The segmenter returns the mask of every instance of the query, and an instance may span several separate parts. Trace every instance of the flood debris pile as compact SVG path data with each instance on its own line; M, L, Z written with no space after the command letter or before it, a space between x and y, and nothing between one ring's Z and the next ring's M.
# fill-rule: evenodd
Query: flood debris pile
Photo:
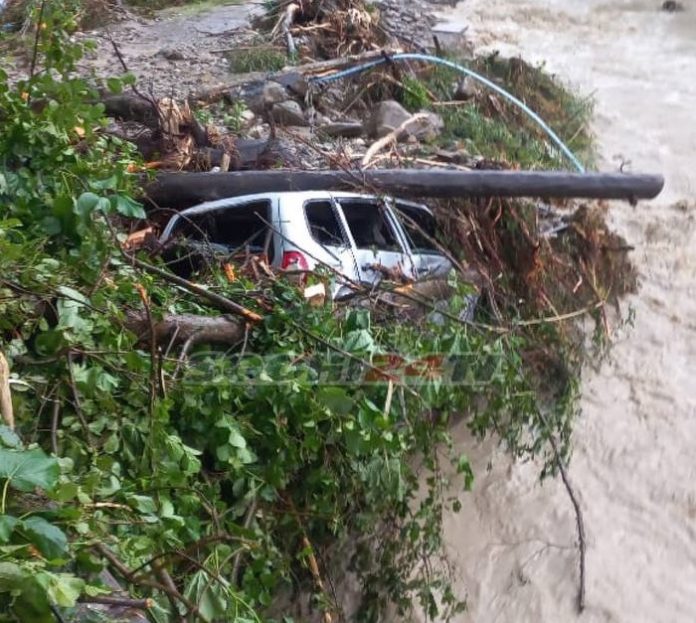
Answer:
M172 248L160 235L172 215L192 202L148 201L148 190L167 175L215 181L229 175L308 173L310 169L369 174L378 164L399 174L411 168L455 170L516 167L507 134L491 134L505 158L480 155L437 106L442 90L461 87L450 76L406 66L401 73L388 64L375 73L316 91L310 78L351 64L343 55L361 49L368 59L381 57L377 15L364 4L350 0L322 4L354 17L353 28L369 28L352 49L342 27L315 3L302 2L286 24L300 51L326 56L271 75L251 75L187 101L157 97L126 78L108 80L105 91L75 72L82 48L68 37L75 14L58 2L36 5L32 18L36 63L28 78L14 83L0 72L0 291L0 607L17 620L45 622L94 616L165 621L382 620L388 610L408 619L417 608L433 620L456 620L466 604L451 588L456 573L442 556L442 513L456 512L467 499L451 496L445 463L453 462L461 490L470 489L474 477L464 451L453 446L448 429L463 417L477 436L495 435L514 456L543 461L545 473L553 473L569 455L581 347L576 321L592 315L606 336L615 320L604 313L635 282L625 246L605 225L601 206L463 198L431 204L441 226L432 232L416 221L408 233L453 262L454 272L426 282L377 262L367 268L381 278L348 282L348 296L333 298L336 269L328 260L307 271L296 252L284 265L271 249L272 222L247 233L242 223L228 229L238 243L222 252L196 219L175 243L202 242L174 255L177 261L197 259L185 272L170 264ZM325 245L347 233L323 213L305 223ZM383 216L382 189L363 184L362 214ZM464 127L486 127L480 116L498 104L475 93ZM383 233L355 218L347 228L372 244L389 244ZM540 382L554 374L554 396L539 391ZM355 586L355 599L348 599L341 588Z

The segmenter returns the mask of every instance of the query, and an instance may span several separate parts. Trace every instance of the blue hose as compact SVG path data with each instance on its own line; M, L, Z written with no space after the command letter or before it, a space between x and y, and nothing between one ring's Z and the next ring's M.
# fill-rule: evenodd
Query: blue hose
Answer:
M405 61L409 60L424 61L446 66L472 78L499 94L520 108L541 127L560 150L573 164L581 173L585 173L585 168L579 160L558 136L544 121L539 115L529 108L526 104L485 77L463 66L448 60L426 54L414 53L400 53L352 67L327 76L319 76L310 78L310 82L319 84L328 83L369 70L390 61Z

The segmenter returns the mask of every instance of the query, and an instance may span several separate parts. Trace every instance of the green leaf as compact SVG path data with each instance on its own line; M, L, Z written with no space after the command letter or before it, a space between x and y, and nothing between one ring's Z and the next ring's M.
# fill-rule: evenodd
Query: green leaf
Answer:
M463 454L459 458L456 465L457 473L464 475L464 486L465 490L469 491L473 484L474 478L474 474L467 456Z
M8 542L13 531L19 520L13 516L7 515L0 515L0 543L6 543Z
M109 77L106 81L107 86L110 91L115 94L119 94L122 93L122 82L119 78Z
M74 211L75 213L83 216L91 213L96 208L100 201L100 197L94 193L90 192L85 192L80 195L75 204Z
M23 445L21 440L17 434L11 429L5 425L0 425L0 445L7 447L7 448L20 449Z
M129 197L128 196L119 194L111 197L111 204L119 214L128 217L141 219L145 218L146 215L142 205Z
M20 451L7 450L0 448L0 479L8 479L13 488L20 491L32 492L36 487L49 491L55 486L60 474L59 462L54 458L47 457L43 451L39 449Z
M75 606L85 587L85 581L71 574L63 573L42 572L36 575L36 580L44 589L50 602L60 607L70 608Z
M357 330L349 332L345 337L341 345L343 349L349 352L373 352L375 349L375 342L370 332L366 329L357 329Z
M26 577L26 573L22 567L15 563L7 562L0 562L0 593L13 590L20 586L22 582Z
M354 409L354 401L343 388L327 386L320 388L317 395L317 399L319 403L324 405L334 413L338 415L347 415Z
M129 503L135 507L139 512L146 514L156 514L157 510L157 507L154 499L148 496L136 495L130 495L129 498Z
M22 533L44 556L50 560L54 560L62 558L67 553L68 541L64 532L52 524L41 517L35 516L23 520L20 529Z

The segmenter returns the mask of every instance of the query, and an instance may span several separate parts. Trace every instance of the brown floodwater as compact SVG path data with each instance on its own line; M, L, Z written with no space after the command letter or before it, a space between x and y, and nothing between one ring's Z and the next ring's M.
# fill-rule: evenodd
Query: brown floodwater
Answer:
M662 13L659 0L601 2L594 0L468 0L442 13L445 29L458 30L468 26L467 35L478 52L498 50L505 55L521 55L530 62L545 62L548 69L582 93L593 96L597 105L594 129L598 137L600 170L616 170L623 164L631 170L663 173L668 181L660 198L634 207L620 202L611 206L610 221L635 248L632 256L640 271L640 292L624 302L635 311L635 326L617 331L615 347L600 367L584 371L581 416L577 423L570 474L584 509L587 534L587 609L579 620L587 622L696 622L696 305L696 3L685 1L686 12ZM561 481L538 482L538 465L514 465L490 445L473 446L472 456L478 475L473 492L465 497L462 513L446 517L448 551L459 567L458 585L468 595L469 611L458 620L484 622L574 621L578 575L575 518ZM456 432L463 447L473 445L464 427ZM493 468L486 470L492 452Z

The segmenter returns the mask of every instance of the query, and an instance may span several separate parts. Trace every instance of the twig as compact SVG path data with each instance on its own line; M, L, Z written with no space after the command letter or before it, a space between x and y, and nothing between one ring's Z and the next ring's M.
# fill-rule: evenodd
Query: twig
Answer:
M79 599L79 602L83 603L104 604L102 605L118 606L143 610L147 610L153 607L155 602L152 598L139 599L111 596L85 596Z
M262 317L258 314L240 305L229 299L195 284L188 280L155 266L142 261L132 256L125 254L129 261L136 266L144 270L160 277L206 299L217 306L229 312L242 317L249 321L256 323L261 321Z
M135 577L133 572L106 546L101 543L98 543L93 547L108 560L112 567L118 571L123 577L129 583L147 587L163 592L169 597L181 602L187 609L190 615L195 616L198 612L198 607L185 597L174 587L168 586L147 578Z
M135 286L137 290L144 308L149 330L150 353L151 365L150 375L149 402L150 416L152 417L154 413L157 396L157 382L158 374L157 351L157 339L155 325L150 305L148 293L140 283L136 283Z
M37 21L35 38L33 47L32 58L30 67L29 80L31 81L34 76L38 54L38 49L42 27L43 16L46 2L46 0L42 0L39 11Z
M193 346L195 344L196 338L199 332L194 332L186 341L183 346L180 353L173 375L173 379L176 380L178 377L180 369L190 350Z
M368 166L373 157L383 149L396 144L402 134L408 127L421 121L428 117L428 113L418 113L406 120L398 127L382 138L373 143L366 152L360 165L364 168Z
M539 411L539 418L549 434L549 441L563 482L574 509L575 513L578 536L579 560L579 574L580 572L577 602L578 613L583 613L585 606L585 568L586 546L584 520L583 513L574 490L568 476L567 471L559 450L555 439L544 415Z
M59 400L55 399L53 407L51 423L51 446L53 454L58 455L57 433L57 429L59 420L60 412L60 404Z
M14 415L9 378L10 371L8 362L1 350L0 353L0 412L3 421L8 428L14 430L15 426Z

